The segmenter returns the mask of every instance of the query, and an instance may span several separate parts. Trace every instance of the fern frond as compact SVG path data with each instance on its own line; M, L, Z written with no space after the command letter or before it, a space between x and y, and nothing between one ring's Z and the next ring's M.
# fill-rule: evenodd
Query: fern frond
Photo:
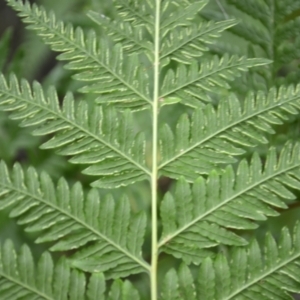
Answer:
M278 162L275 148L271 148L267 156L263 171L261 161L258 155L254 154L249 165L244 159L239 165L235 176L232 166L228 166L221 176L214 171L209 174L207 181L200 177L194 183L192 189L184 178L180 179L177 184L175 195L167 193L161 204L161 212L163 231L159 246L165 251L175 256L180 257L188 263L199 263L201 258L195 259L193 253L202 249L212 247L219 244L233 245L238 246L243 245L247 242L228 229L243 230L255 229L257 225L250 220L257 221L264 220L268 216L274 216L279 215L274 208L284 209L288 207L283 200L295 200L295 195L286 188L299 189L300 173L300 143L293 146L288 144L282 149ZM190 255L186 248L194 249Z
M161 53L161 66L167 65L170 59L177 61L184 64L190 64L193 62L193 58L197 58L202 56L204 51L205 52L210 49L205 45L211 43L217 38L218 38L223 31L233 26L237 23L235 20L227 20L214 23L215 22L202 22L198 24L199 25L194 24L186 28L180 28L176 27L164 40L163 38Z
M153 2L151 0L147 0L142 2L138 0L113 0L114 7L121 20L127 22L131 22L135 26L146 26L148 30L152 31L154 26L153 6Z
M300 75L298 69L293 67L288 71L293 76L288 76L280 77L279 72L285 68L300 57L299 49L300 45L300 38L299 34L300 26L300 17L296 14L299 9L299 5L298 1L286 1L282 0L268 1L263 1L251 0L246 3L236 0L225 0L224 4L229 15L243 20L236 27L229 29L235 34L248 42L255 47L257 51L263 51L265 57L271 59L274 63L268 68L269 72L265 76L267 85L296 83L297 81L290 79L297 79Z
M126 197L121 198L116 204L112 197L108 196L104 199L100 199L97 191L92 189L85 198L81 186L78 182L70 189L65 180L61 178L56 187L45 172L39 177L34 168L29 168L25 173L17 163L10 175L5 164L1 161L0 168L0 209L11 208L10 217L18 217L18 224L26 225L26 231L33 232L44 230L43 234L35 242L57 242L51 247L51 251L67 251L73 249L80 249L72 260L77 267L95 271L107 272L107 277L123 276L148 270L148 264L141 258L141 250L146 224L146 218L144 213L132 215L130 211L130 204Z
M241 22L239 24L236 28L231 28L232 32L251 42L253 44L259 45L266 53L268 53L267 57L272 57L271 52L271 44L273 43L270 31L274 25L273 26L271 22L272 18L272 11L268 5L263 1L252 0L248 1L244 7L238 1L232 0L227 1L237 9L245 13L245 19Z
M191 64L191 58L202 56L203 52L209 50L205 45L213 42L225 30L236 24L236 21L232 20L221 21L216 23L203 21L198 25L191 22L197 14L208 2L207 1L198 1L189 5L185 3L184 12L182 12L182 3L170 2L165 2L162 12L162 22L160 28L160 34L162 38L160 66L168 65L170 58L187 64ZM93 11L88 13L88 16L102 28L105 28L105 33L111 37L115 43L122 43L123 49L130 53L137 51L143 51L150 59L153 63L153 43L149 38L153 33L153 29L145 30L143 24L132 26L130 22L125 22L121 19L112 21L102 14ZM170 9L175 11L170 12Z
M152 103L149 88L149 80L148 73L139 67L139 62L138 54L130 55L128 58L123 52L122 45L111 46L107 39L103 39L98 42L96 33L92 30L86 35L80 27L75 29L69 24L64 26L63 22L57 22L54 13L47 14L43 8L40 8L33 3L32 8L28 2L23 4L21 0L8 0L8 4L18 11L20 16L24 17L23 21L30 24L28 27L36 32L53 51L62 52L56 59L68 61L66 68L77 71L74 78L87 83L79 90L84 93L94 93L100 96L95 100L99 103L113 103L121 108L130 108L137 110L148 108Z
M252 59L240 58L236 56L229 56L225 54L220 60L216 55L212 60L205 61L201 64L199 69L197 61L193 61L189 66L183 64L178 66L175 72L171 69L168 70L162 84L160 98L163 99L167 97L174 96L181 98L183 104L193 107L200 107L199 100L208 102L212 101L209 95L209 92L213 93L217 93L225 89L230 89L228 82L233 80L243 72L247 71L249 68L262 65L269 63L269 61L262 59Z
M198 58L203 55L203 52L209 50L206 44L211 44L225 30L236 24L236 21L232 20L228 20L215 23L216 22L206 22L202 19L201 22L196 22L198 12L202 10L206 5L208 1L204 0L205 1L199 1L189 4L188 1L176 1L172 3L169 1L165 1L162 10L160 33L161 38L160 61L160 65L163 66L167 65L171 59L186 64L190 64L193 62L193 58Z
M272 12L269 8L269 7L266 1L264 1L250 0L244 3L244 4L237 0L229 0L228 3L229 3L245 13L250 16L253 17L258 20L268 28L270 28L270 19Z
M101 176L99 180L95 181L92 185L98 187L113 188L123 185L127 185L139 180L145 180L150 173L145 165L145 136L141 133L136 135L133 130L134 126L131 112L125 111L120 118L113 107L106 108L96 107L90 113L86 102L80 102L75 110L73 96L67 93L61 109L54 89L50 89L46 95L38 83L33 83L33 91L24 79L19 86L15 76L11 76L8 84L3 76L0 76L0 109L12 112L11 119L22 120L21 126L39 126L34 130L33 135L40 135L54 134L54 137L45 143L41 147L45 149L57 148L61 155L73 156L69 161L76 164L91 164L83 171L85 174Z
M33 258L28 246L23 245L17 255L11 241L7 240L3 244L0 250L0 296L2 300L33 300L31 299L63 300L72 299L101 300L108 299L105 297L106 291L105 279L102 273L93 273L87 282L85 274L74 269L71 271L66 259L61 259L54 265L51 256L48 252L43 253L37 264L34 263ZM134 296L134 299L140 299L138 293L129 281L116 280L112 285L108 294L110 299L123 299L129 300L128 295ZM114 295L122 295L120 298Z
M225 30L233 26L237 23L235 20L228 20L217 22L206 22L203 20L198 20L196 17L198 12L200 12L206 5L208 1L204 0L189 4L187 1L177 1L173 2L173 6L176 6L175 10L170 13L167 8L168 8L169 1L165 2L166 7L165 17L163 10L162 22L160 28L160 35L162 40L160 54L160 65L162 67L168 64L170 60L174 60L184 64L190 64L194 62L193 58L200 58L204 53L210 49L205 45L213 43L216 38L219 38L221 33Z
M122 47L126 52L131 54L135 52L142 52L147 53L148 57L152 55L153 44L146 40L145 30L142 26L136 27L132 26L129 22L121 22L118 20L111 20L107 17L102 14L97 12L91 11L86 15L102 28L104 29L106 34L116 43L121 43Z
M73 29L70 25L65 26L62 22L56 22L54 14L47 15L45 11L35 5L31 7L28 3L24 5L20 0L8 0L8 3L24 17L24 22L30 24L29 28L35 30L52 49L63 53L59 55L57 59L71 61L65 66L77 72L74 77L79 80L90 83L79 90L85 93L94 93L100 96L96 99L96 103L112 103L122 109L129 108L135 110L145 109L152 105L150 89L153 71L139 66L147 66L140 57L139 52L132 54L127 57L121 44L110 46L107 38L102 40L97 45L95 32L91 31L86 38L81 28ZM170 58L190 63L190 67L180 66L175 73L172 69L168 70L162 84L160 99L172 96L177 96L183 98L183 103L195 107L199 106L198 100L211 101L206 92L199 92L199 88L212 92L217 92L221 88L230 88L226 80L232 80L242 72L252 67L270 63L265 59L249 59L225 56L220 59L215 57L207 62L202 62L200 70L196 61L189 62L192 57L198 57L204 49L202 44L209 43L225 29L234 25L234 21L224 21L220 23L209 23L194 27L190 35L185 27L175 28L172 22L163 29L162 36L167 34L165 42L162 46L162 54L160 66L162 68L169 62ZM137 5L137 1L124 1L119 7L129 7L131 11ZM134 38L134 44L147 45L147 42L139 42L143 28L135 29L138 39ZM126 40L124 47L133 47L132 37L127 38L123 35L122 41ZM122 16L125 21L136 20L131 17L126 18L127 13L123 12ZM122 23L120 28L127 28L127 33L133 32L127 25ZM153 28L147 28L150 37L154 35ZM150 60L153 55L153 50L147 53ZM142 7L151 6L151 2L142 5ZM197 3L198 8L202 8L202 3ZM121 39L118 32L116 39ZM184 37L187 32L189 37Z
M260 299L291 299L286 292L299 293L300 289L300 283L299 278L296 274L299 272L300 254L300 227L298 223L294 229L294 237L292 241L288 228L282 229L280 241L277 243L270 233L266 235L264 246L264 263L262 260L261 251L256 240L253 240L247 248L236 248L232 250L227 260L221 253L213 264L209 257L200 268L198 279L200 284L199 295L203 299L212 299L207 296L213 295L218 299L230 299L247 298L254 299L257 297ZM205 285L207 282L207 270L211 267L210 272L214 270L210 276L212 280L209 285Z
M160 35L163 37L171 30L175 29L177 27L182 27L182 26L186 27L191 25L191 21L193 21L200 11L208 4L209 0L200 0L194 3L190 3L184 0L176 0L171 2L169 1L162 1L162 7L161 12L162 14L160 28Z
M248 94L242 105L235 95L230 95L228 99L221 100L216 110L210 103L205 108L195 110L190 120L187 115L183 115L178 122L175 135L167 124L163 126L160 132L162 160L159 167L161 174L173 178L178 178L182 175L186 177L189 181L195 180L199 174L207 174L211 169L219 168L219 164L227 164L235 162L234 156L244 153L244 150L240 147L252 147L258 144L267 142L264 133L269 133L273 135L274 131L270 125L277 124L282 124L282 121L288 119L289 115L297 114L300 108L300 85L296 86L282 87L279 89L274 88L270 89L268 93L258 92L256 96L252 93Z
M294 236L292 240L288 228L283 228L280 240L277 244L271 234L267 234L265 240L264 261L262 258L261 251L257 241L253 240L248 247L236 247L231 250L227 258L222 252L213 260L209 257L204 260L200 268L197 278L195 283L191 272L187 266L183 264L180 267L178 273L172 268L165 276L161 295L163 300L173 300L186 299L193 300L200 299L207 300L216 299L221 300L240 299L287 300L292 299L289 293L300 293L300 279L298 275L300 268L300 227L298 223L294 229Z
M179 268L178 273L173 269L169 270L165 276L162 285L161 300L175 300L184 299L195 300L201 298L197 298L197 293L192 274L188 267L184 264L181 264Z

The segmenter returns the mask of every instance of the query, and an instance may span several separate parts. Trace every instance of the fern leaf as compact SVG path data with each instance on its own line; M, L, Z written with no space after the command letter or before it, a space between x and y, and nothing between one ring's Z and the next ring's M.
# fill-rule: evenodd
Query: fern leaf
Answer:
M271 54L270 44L273 42L269 33L273 25L271 23L272 13L270 9L267 4L262 1L252 1L247 2L246 6L242 7L237 1L233 0L231 4L240 10L244 11L246 15L245 20L244 18L242 24L238 24L241 26L236 26L236 28L232 28L233 32L239 35L243 34L243 38L247 39L253 44L259 45L265 51L269 54ZM267 56L271 58L273 56L269 55Z
M255 299L272 300L292 299L289 293L300 293L299 267L300 263L300 227L298 223L294 230L294 238L292 239L287 228L282 229L281 238L277 244L271 235L267 234L265 241L265 261L263 262L260 249L256 240L252 241L248 247L236 247L231 250L227 258L222 252L213 260L209 257L204 260L199 270L197 278L195 282L190 271L186 265L182 264L179 269L178 273L172 268L165 276L161 297L165 300L194 299L212 300L211 299L225 300L236 299Z
M185 27L181 28L176 27L175 29L171 31L165 39L164 38L162 43L161 58L161 65L163 66L168 64L170 59L177 61L184 64L191 64L194 58L202 57L204 51L205 52L210 49L205 45L212 43L214 39L218 38L223 31L235 25L237 21L233 20L227 20L214 23L212 22L202 22L198 25L194 24L186 28Z
M56 188L48 175L44 173L39 177L34 169L30 168L24 173L17 163L9 175L6 165L2 162L0 166L0 180L1 193L0 200L0 209L11 208L10 217L18 217L18 224L26 225L26 231L33 232L44 230L43 234L35 242L57 242L51 247L51 251L67 251L73 249L80 249L71 259L76 266L90 271L106 272L108 278L119 276L126 276L132 273L137 273L148 270L148 266L141 257L141 250L146 224L146 218L144 213L132 215L130 211L130 204L126 197L121 198L116 205L112 197L108 196L104 199L100 199L97 190L91 190L85 198L81 186L78 182L70 189L65 180L61 178Z
M66 26L61 22L56 22L54 14L47 15L45 11L34 5L24 4L17 0L9 0L8 3L24 17L24 22L31 24L29 28L35 30L54 51L64 52L57 59L70 61L65 67L80 72L75 75L76 79L91 83L79 89L83 93L98 93L97 103L113 103L121 109L129 108L135 110L145 109L152 105L150 90L152 70L147 71L146 66L141 60L141 64L145 66L141 68L139 62L139 52L126 57L121 44L117 44L111 49L106 38L97 46L95 33L91 31L86 39L83 32L79 27L75 31L70 25ZM195 107L199 106L198 100L211 101L206 92L199 92L199 88L212 92L216 92L221 88L229 88L227 80L232 80L242 72L252 67L270 63L265 59L249 59L225 56L221 59L215 57L207 62L203 62L199 71L198 63L192 60L188 68L183 65L177 69L175 74L172 69L168 70L162 84L160 99L175 96L181 97L186 105ZM189 61L191 57L202 55L199 49L205 50L200 46L202 38L207 44L214 36L222 31L221 25L225 28L233 25L233 21L226 21L221 24L208 24L209 29L204 26L204 31L201 38L201 28L195 27L188 39L182 38L187 32L185 28L179 29L183 31L179 35L177 27L168 34L168 41L162 46L163 54L161 58L161 69L172 58ZM133 12L137 1L126 1L120 4L120 7L127 7ZM151 2L146 2L142 7L143 12L147 10L146 6L152 7ZM153 28L147 28L150 36L154 35ZM171 28L165 27L163 34L169 32ZM121 16L128 22L124 11ZM132 38L127 39L123 36L132 46ZM153 55L153 49L149 54L150 60ZM131 20L135 20L135 17L127 17ZM200 28L200 37L197 33ZM175 34L180 39L174 38ZM196 52L191 49L196 47ZM188 57L185 53L191 53ZM203 4L199 3L200 9ZM128 33L132 32L128 28ZM122 23L121 27L126 25Z
M162 40L160 54L161 52L160 63L161 68L162 67L169 64L170 59L177 61L184 64L190 64L194 62L193 58L198 58L202 56L204 52L210 49L205 45L213 43L214 40L219 37L222 32L236 24L236 20L229 20L217 22L206 22L203 20L198 20L197 15L206 5L209 1L205 0L203 1L198 1L190 4L186 1L174 1L173 3L166 1L162 11L162 20L160 28L160 35ZM170 9L174 10L170 14Z
M196 300L196 291L193 277L190 270L186 265L182 264L179 269L178 275L174 269L169 270L164 279L163 283L163 287L161 295L161 300L176 300L183 299Z
M114 0L114 7L121 20L127 22L131 22L135 26L146 26L149 31L153 31L154 21L154 17L152 13L153 11L153 2L150 0L148 0L141 2L138 0Z
M207 4L209 0L201 0L194 3L190 3L187 1L177 0L172 2L164 1L161 11L162 16L161 19L160 30L160 34L163 38L169 31L182 26L186 27L191 25L191 21L195 19L197 15Z
M127 185L139 180L148 178L149 172L145 164L145 139L142 133L135 135L133 130L134 126L131 113L127 111L122 114L120 119L114 108L110 107L105 109L96 106L90 114L87 102L80 102L75 110L73 96L68 93L63 102L62 108L60 108L57 96L53 88L45 95L39 84L35 83L32 90L27 82L23 80L19 86L15 76L11 76L8 84L3 76L0 76L0 109L12 112L11 119L22 120L21 126L39 126L34 130L33 135L41 135L54 134L53 138L42 145L44 149L57 148L62 155L74 155L69 161L76 164L91 164L83 172L90 175L100 176L99 180L95 181L92 185L96 187L114 188L123 185Z
M226 0L223 3L228 14L242 20L238 25L230 29L231 32L245 40L255 49L255 53L264 53L264 57L271 59L274 63L269 66L267 73L261 73L269 86L274 84L287 84L299 82L299 71L291 65L299 56L300 36L299 38L300 19L296 12L299 10L299 4L295 1L285 1L281 0L269 1L263 1L251 0L244 4L240 1L236 0ZM289 75L284 77L278 76L281 70L285 70L289 65ZM214 18L219 20L220 18Z
M121 108L131 108L135 110L144 109L152 105L149 88L149 82L148 73L141 69L137 62L139 59L137 54L126 57L120 44L114 46L110 46L108 40L102 39L98 44L95 31L90 31L86 36L81 28L74 29L71 25L65 25L61 22L57 22L54 13L47 14L44 9L34 5L30 6L29 3L24 4L19 0L9 0L8 4L14 8L22 16L25 23L29 23L29 28L37 32L46 44L50 45L51 49L61 53L56 59L70 61L65 67L78 73L73 77L87 84L79 90L85 93L94 93L100 96L95 100L99 103L113 103Z
M209 92L216 93L223 89L229 89L228 81L232 81L235 77L239 76L241 72L246 72L249 68L262 65L269 63L269 61L262 59L252 59L240 58L236 56L231 56L225 55L220 59L215 55L212 60L204 61L199 69L197 61L193 61L189 66L183 64L178 66L175 73L172 69L168 70L162 84L160 98L163 99L167 97L174 96L181 98L183 104L193 107L200 107L199 100L210 102L211 100L208 94Z
M262 92L258 92L256 96L252 93L247 96L242 107L237 97L232 94L228 99L221 101L216 109L210 104L203 108L195 110L190 120L187 115L183 115L178 122L175 135L167 124L163 126L160 132L162 160L159 167L161 174L173 178L179 178L182 174L188 181L193 181L197 178L198 174L206 174L212 169L218 169L221 164L227 164L235 162L234 156L244 154L244 147L252 147L267 142L264 133L274 134L274 131L270 125L276 124L280 124L291 115L297 114L300 108L300 84L296 87L282 87L279 89L273 88L266 94Z
M198 280L202 287L199 291L199 296L203 299L213 299L206 296L208 294L217 299L240 299L246 298L253 299L257 298L262 299L291 299L286 292L295 293L299 293L300 289L300 284L299 277L295 276L299 270L300 240L300 229L299 224L295 226L294 240L292 242L289 232L285 227L282 231L280 241L277 246L274 239L269 233L266 237L265 244L265 248L266 260L264 264L262 261L259 247L256 240L252 241L248 248L237 248L232 251L228 261L221 253L212 265L209 258L204 262L200 269ZM211 266L216 280L208 286L203 286L207 281L206 272L202 273L202 269L207 268L206 265ZM210 287L210 291L206 290Z
M111 289L108 295L108 300L128 300L135 299L139 300L141 298L140 297L137 291L130 282L126 280L127 281L122 282L121 280L117 280L112 284Z
M191 63L193 57L200 57L204 51L208 51L208 48L204 45L212 43L214 39L218 38L223 31L237 23L233 20L228 20L215 23L211 22L202 22L198 25L192 26L191 20L193 20L197 14L207 3L207 1L199 1L186 6L182 14L182 3L171 2L166 2L162 10L162 22L160 28L162 40L160 63L161 67L168 64L170 58L187 64ZM144 28L143 24L132 26L131 23L120 20L110 21L105 15L95 12L89 12L88 16L105 30L106 34L110 36L115 43L122 43L123 49L130 53L143 51L150 59L153 63L153 43L146 37L151 35L152 29L149 31ZM170 5L174 11L170 13ZM164 18L164 13L167 16Z
M138 293L128 281L124 281L118 280L114 282L109 292L109 298L105 297L106 288L105 283L105 279L102 273L96 273L92 274L87 284L86 276L82 273L76 270L70 270L66 259L61 259L54 266L51 256L48 252L43 253L36 266L29 248L25 245L20 249L20 253L16 254L15 250L11 241L7 240L3 244L0 251L0 297L4 300L32 300L30 299L65 300L69 299L76 300L80 300L84 299L91 300L105 300L103 299L129 300L128 295L134 295L136 299L140 299Z
M221 244L240 246L248 243L229 229L241 230L249 230L254 229L258 226L252 221L266 220L266 216L278 216L276 209L284 209L288 207L283 200L295 200L295 195L288 188L299 189L300 171L300 143L294 146L287 144L283 149L277 162L275 149L271 147L263 171L261 159L255 153L249 165L244 159L239 165L236 176L231 166L227 167L221 176L214 171L209 174L208 179L198 178L191 189L186 179L182 178L178 181L175 195L171 195L168 191L161 204L161 214L163 229L161 240L159 244L161 250L181 258L187 263L199 264L201 260L200 253L205 249L205 255L209 254L208 248ZM197 249L199 253L198 257L193 256ZM194 249L191 253L183 249Z
M269 21L271 16L271 12L269 8L267 3L264 1L250 0L245 3L245 5L241 5L242 3L236 0L229 0L228 3L229 3L237 8L242 11L248 14L249 16L254 17L267 27L267 28L270 27Z
M152 54L153 45L148 41L146 41L145 33L145 29L141 26L137 27L133 27L130 22L121 22L117 20L112 21L107 17L102 14L97 12L92 11L87 14L90 19L91 19L101 27L105 29L105 33L116 43L121 43L122 47L127 53L132 54L135 52L139 52L143 51L147 53L148 56Z
M208 50L204 44L211 43L213 39L219 37L220 33L226 29L234 25L234 20L222 22L223 27L213 23L214 22L206 23L202 19L196 27L197 14L208 4L207 0L198 1L194 3L188 3L188 1L183 1L179 0L174 2L165 1L162 8L162 21L160 25L160 35L162 40L160 54L161 52L160 65L163 66L168 64L170 58L184 63L189 64L194 60L190 58L202 56L203 52Z
M54 51L65 52L58 56L58 59L70 61L66 67L80 72L75 75L76 79L92 83L81 88L82 92L99 94L98 103L113 103L120 108L129 108L136 110L147 108L152 102L149 89L150 77L149 72L145 72L136 62L140 60L137 53L126 58L122 52L122 45L118 44L111 49L106 40L97 45L95 33L91 32L85 40L84 34L80 28L75 30L70 26L64 26L62 22L57 23L53 14L48 16L44 10L34 5L32 9L28 4L23 5L21 1L10 0L7 2L25 18L24 22L32 24L29 27L41 35L45 42L51 46ZM200 87L213 92L218 87L229 87L224 78L231 80L241 72L251 67L269 63L263 59L255 59L249 60L224 56L220 61L216 56L212 61L203 63L199 71L197 62L192 63L189 69L182 67L177 70L176 75L169 69L163 81L161 98L180 94L187 105L195 106L199 105L195 99L209 100L205 94L194 91ZM174 32L165 46L170 43L171 48L165 50L165 57L177 50L184 54L188 49L185 47L199 47L198 42L187 44L187 40L183 41L173 40ZM207 43L215 33L220 31L220 24L210 25L211 33L203 32ZM175 53L173 57L179 57L183 60L184 55ZM192 35L193 36L199 28L194 28ZM162 60L161 67L165 66ZM231 22L227 27L233 26ZM128 3L129 6L135 4L133 3ZM174 75L177 80L173 80ZM178 37L183 36L179 33Z

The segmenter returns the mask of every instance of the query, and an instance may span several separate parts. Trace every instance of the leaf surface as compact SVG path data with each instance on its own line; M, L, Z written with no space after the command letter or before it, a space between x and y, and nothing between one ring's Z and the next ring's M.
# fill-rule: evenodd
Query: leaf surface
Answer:
M67 251L77 249L77 252L69 259L77 268L92 272L106 272L106 278L122 277L134 273L147 272L149 268L148 264L141 258L141 249L144 239L146 224L146 217L144 213L132 215L128 199L124 197L117 202L110 196L101 199L97 191L93 188L85 198L81 185L77 182L71 189L64 179L60 179L56 187L45 172L39 177L34 168L29 168L25 173L17 163L10 175L5 164L1 161L0 170L0 185L1 189L0 202L0 209L10 208L10 217L18 217L18 224L26 226L25 230L30 232L43 231L35 242L54 242L50 249L54 251Z

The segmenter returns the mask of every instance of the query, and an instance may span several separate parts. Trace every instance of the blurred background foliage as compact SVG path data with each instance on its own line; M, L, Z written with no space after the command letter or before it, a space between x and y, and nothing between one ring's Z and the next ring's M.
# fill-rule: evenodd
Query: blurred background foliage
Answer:
M14 11L7 7L4 0L0 0L0 70L7 75L12 72L16 74L18 78L25 78L31 82L35 80L41 82L44 87L55 86L61 99L67 91L73 91L76 99L80 99L84 96L77 93L79 83L72 80L71 72L63 68L63 64L55 59L57 54L52 52L31 32L26 30ZM66 158L57 155L53 152L38 149L43 140L30 134L30 130L19 127L17 122L11 121L5 113L0 113L0 159L4 159L9 166L18 161L24 166L32 165L40 172L44 171L50 174L55 182L63 175L71 184L80 180L87 190L91 179L81 174L78 166L69 164ZM209 4L201 14L201 18L218 20L230 18L234 16L240 20L239 24L233 29L223 34L222 38L215 44L211 45L211 52L206 55L216 54L220 56L226 52L252 57L257 55L266 56L259 48L247 40L247 35L243 36L243 20L248 19L242 13L229 5L232 0L211 0ZM84 14L89 10L94 10L113 18L113 11L112 0L75 0L71 1L63 0L37 0L32 1L56 13L57 19L72 23L85 29L93 27L101 37L102 31ZM232 87L242 99L250 89L264 89L273 85L298 83L300 76L299 65L300 55L287 64L275 62L277 69L276 73L270 69L254 70L232 83ZM39 257L40 253L48 248L47 244L39 245L33 244L36 236L25 232L22 227L17 225L13 219L8 219L9 211L0 212L0 242L7 238L12 239L17 247L24 243L29 244L36 258ZM255 234L260 240L267 230L272 232L276 237L282 227L287 226L292 227L300 217L299 201L295 200L280 216L262 223L259 229L254 232L247 232L241 233L250 238ZM283 125L276 128L277 134L269 137L270 144L280 149L287 138L299 142L300 132L300 118L296 115ZM149 187L147 183L140 183L125 189L130 198L133 210L137 211L142 210L148 211L150 221L150 202ZM168 106L162 110L160 119L174 126L180 114L187 109L180 105ZM151 131L151 120L144 112L136 113L136 121L137 130L144 130L150 137ZM146 274L132 277L144 300L148 298L148 287ZM160 259L160 269L159 279L171 267L179 263L172 258L164 254ZM166 191L173 188L173 182L167 178L160 178L159 183L159 194L161 198ZM262 145L254 149L250 149L245 156L249 159L254 150L259 152L263 158L269 145ZM145 259L150 260L150 230L148 231L144 247ZM100 191L104 194L111 192L117 197L124 192L125 188L115 191ZM300 10L289 18L300 21ZM272 73L267 82L264 76L268 71ZM85 96L85 100L92 103L93 99ZM54 257L59 257L60 253L55 253ZM300 47L296 53L300 54Z

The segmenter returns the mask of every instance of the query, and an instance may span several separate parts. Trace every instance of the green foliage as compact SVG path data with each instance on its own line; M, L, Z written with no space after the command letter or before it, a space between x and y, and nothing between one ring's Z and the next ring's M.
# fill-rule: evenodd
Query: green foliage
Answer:
M161 204L161 214L163 225L162 239L159 244L167 252L181 258L187 263L199 264L204 257L210 256L207 249L220 244L238 246L244 245L248 242L231 231L234 230L253 230L258 226L249 220L258 221L264 220L270 216L275 216L279 213L273 208L287 209L287 205L282 200L293 200L297 197L285 187L290 187L299 190L300 168L300 144L293 146L289 144L284 147L277 162L275 149L271 148L265 162L264 170L262 170L262 163L257 153L253 156L250 165L244 159L240 162L235 175L231 166L226 167L221 175L212 170L207 179L200 177L196 180L191 188L184 177L179 178L174 196L167 192Z
M1 277L0 282L1 290L0 295L2 299L51 299L55 300L60 299L85 299L89 300L98 299L105 299L105 292L106 288L104 275L100 273L93 273L88 281L83 273L76 270L71 270L68 265L66 259L62 259L54 265L51 255L47 252L43 254L35 267L32 255L29 248L25 245L20 249L20 252L17 256L11 242L7 241L2 245L0 255L1 259L0 264L0 271ZM123 282L117 279L112 285L107 299L118 299L122 300L131 299L139 299L138 293L128 281Z
M2 110L15 112L9 116L13 119L22 119L21 126L38 126L32 133L39 136L51 134L56 134L53 138L42 145L44 149L60 148L60 154L69 156L73 155L70 161L76 164L94 164L83 171L88 175L103 175L103 178L93 184L100 187L116 187L129 184L135 181L146 179L149 172L146 168L144 158L145 139L143 134L135 135L133 129L132 113L128 110L119 118L114 108L110 107L106 108L96 107L90 113L86 102L80 102L76 108L72 94L66 94L61 108L56 94L53 88L49 90L46 96L38 83L34 84L32 92L28 83L24 80L19 87L16 77L12 76L8 84L3 76L0 80L3 101L1 102Z
M269 218L279 216L282 211L298 205L300 185L300 142L290 141L269 147L270 136L283 124L298 117L300 106L300 87L294 64L299 57L299 5L297 1L269 1L251 0L243 5L238 1L217 1L219 12L213 1L161 0L115 0L108 15L100 9L87 12L89 26L78 26L58 21L56 15L39 6L18 0L6 1L22 18L23 22L51 48L77 83L68 91L57 83L57 87L44 87L52 80L50 75L44 85L3 73L0 77L0 110L41 139L41 149L49 149L79 166L82 173L79 178L63 176L56 183L46 171L40 172L32 166L27 168L11 161L0 162L0 209L35 238L35 243L44 244L53 254L43 253L36 264L27 244L16 254L11 240L4 241L0 254L0 299L153 299L291 299L291 293L300 293L299 269L300 263L300 225L295 223L293 239L285 226L278 240L268 232L265 239L265 251L261 251L258 240L252 233ZM166 178L172 183L170 189L162 194L158 182ZM151 214L140 203L149 193L151 200ZM2 40L0 47L7 50L9 33ZM241 47L237 51L227 42L238 41ZM91 187L84 186L90 175L92 179ZM171 117L180 114L178 121L172 122ZM282 70L290 74L283 78Z
M243 100L243 108L236 96L232 94L220 101L216 108L211 105L206 105L204 109L195 109L190 119L186 114L183 114L177 124L175 135L171 130L167 124L163 126L161 132L161 148L162 160L159 168L162 174L174 178L183 175L190 181L195 180L199 174L206 174L212 169L217 167L217 163L222 164L232 163L236 161L233 157L245 153L244 147L253 147L260 143L268 143L265 137L266 133L272 134L275 132L270 125L278 125L282 124L282 120L286 120L289 115L297 114L300 107L300 91L299 86L295 88L292 86L288 87L281 87L278 91L273 87L267 95L259 91L256 95L250 94ZM179 168L183 168L180 172L176 172Z
M210 19L219 20L233 16L239 20L241 20L238 25L229 29L236 37L239 37L239 42L248 48L249 57L258 55L272 60L273 63L252 75L252 81L255 88L263 89L276 85L298 83L300 74L298 65L300 40L298 32L300 27L299 9L300 7L298 1L290 0L286 1L282 0L267 1L251 0L244 2L236 0L220 0L220 4L223 9L223 13L218 10L209 10L204 12L203 16Z
M251 241L248 247L236 247L231 250L227 257L220 252L214 261L209 256L204 260L197 275L197 280L195 284L192 275L188 267L184 263L180 267L177 273L173 268L166 274L163 285L162 299L224 299L291 299L286 292L300 293L300 282L298 274L299 269L300 231L300 227L298 223L294 230L294 238L292 239L287 228L283 228L278 245L271 235L267 235L265 240L264 257L263 262L260 248L256 240Z
M44 230L43 234L35 241L38 243L59 241L50 247L51 251L66 251L87 246L76 253L73 264L83 269L91 271L111 271L109 277L115 277L115 273L124 275L139 272L143 269L147 270L148 266L140 257L141 249L146 223L145 214L141 213L131 217L129 201L124 196L115 206L114 199L110 196L100 200L97 190L90 190L89 194L84 198L81 185L77 183L70 189L68 185L64 179L59 180L57 187L55 188L49 176L44 172L39 179L35 169L29 168L25 175L19 165L14 166L11 177L8 173L7 168L3 162L0 168L1 188L3 192L1 196L1 210L11 205L10 217L19 217L18 224L26 225L25 230L31 232Z

